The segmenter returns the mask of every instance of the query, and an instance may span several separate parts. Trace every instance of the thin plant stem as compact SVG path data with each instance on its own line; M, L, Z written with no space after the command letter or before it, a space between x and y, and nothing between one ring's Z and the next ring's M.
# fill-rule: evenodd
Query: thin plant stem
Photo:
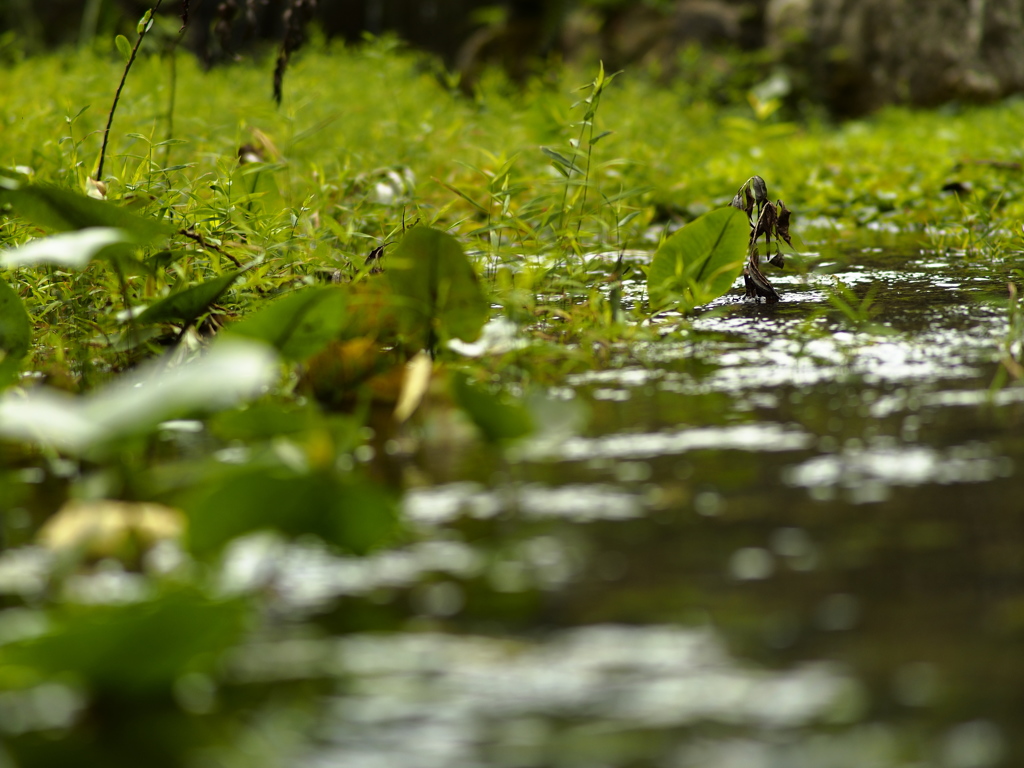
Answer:
M169 91L167 113L167 129L165 139L163 164L165 168L171 165L169 161L172 144L174 124L174 114L176 105L177 57L177 48L181 38L180 33L178 38L169 46Z
M117 88L115 94L103 135L103 139L96 173L93 177L95 181L101 181L104 162L108 144L110 131L118 103L129 72L136 57L142 42L152 23L152 19L162 3L162 0L157 0L154 6L147 13L146 23L142 24L135 44L132 50Z

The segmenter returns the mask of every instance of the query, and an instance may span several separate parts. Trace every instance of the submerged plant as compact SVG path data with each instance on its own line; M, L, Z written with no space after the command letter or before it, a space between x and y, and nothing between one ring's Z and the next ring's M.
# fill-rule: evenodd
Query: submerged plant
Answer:
M766 183L762 177L756 175L745 181L730 204L746 213L750 227L750 233L747 259L743 272L746 291L745 297L758 301L762 296L768 304L777 303L781 298L760 268L759 238L764 235L766 253L770 254L774 239L775 255L769 255L768 262L781 269L784 265L784 258L779 245L780 239L792 246L789 231L791 212L781 199L774 204L769 199Z

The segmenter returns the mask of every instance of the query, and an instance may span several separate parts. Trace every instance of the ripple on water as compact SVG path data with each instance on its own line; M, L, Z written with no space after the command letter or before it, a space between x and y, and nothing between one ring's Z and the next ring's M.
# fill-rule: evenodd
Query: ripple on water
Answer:
M463 515L478 519L487 519L511 508L528 517L541 518L553 517L579 522L634 519L642 514L642 500L635 494L613 485L576 483L557 486L534 484L488 488L475 483L463 482L410 490L403 500L403 512L413 522L437 525L449 522Z
M703 723L778 729L797 729L833 719L861 695L858 685L833 664L807 663L788 670L769 671L735 661L713 630L660 626L636 627L597 625L554 634L544 643L426 633L419 634L356 636L336 641L333 671L352 682L334 698L332 711L322 729L323 748L308 758L305 765L379 765L430 768L436 766L500 764L549 765L558 750L573 750L565 741L576 726L601 741L609 734L693 726ZM666 750L664 740L644 738L638 748L650 758Z
M570 461L581 461L596 458L625 459L639 459L678 454L696 450L739 450L756 452L803 450L812 444L814 438L806 432L772 423L750 423L718 427L703 427L661 432L614 434L595 437L570 437L555 448L556 455L550 457Z
M884 446L845 449L839 453L819 455L787 469L783 476L786 483L792 486L813 489L838 487L856 491L867 488L879 490L892 486L917 486L928 484L981 483L1012 475L1014 462L1008 457L999 455L986 443L972 443L942 450L920 445ZM882 499L873 494L853 496L853 501L876 501Z

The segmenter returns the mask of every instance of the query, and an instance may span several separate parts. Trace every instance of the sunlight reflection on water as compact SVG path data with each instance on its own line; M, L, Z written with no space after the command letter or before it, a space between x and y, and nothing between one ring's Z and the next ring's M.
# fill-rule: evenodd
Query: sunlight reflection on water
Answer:
M632 746L627 734L652 728L675 729L709 723L758 729L797 729L813 723L845 721L858 715L865 702L861 687L835 664L809 663L787 671L767 671L733 660L714 630L657 626L639 627L597 625L554 634L541 643L476 637L429 634L363 636L339 640L336 646L335 674L360 681L336 694L323 749L310 757L306 765L399 765L411 768L489 764L546 765L557 750L567 760L576 749L566 740L583 734L572 722L588 722L585 730L606 747L648 753L665 750L658 741L642 740Z

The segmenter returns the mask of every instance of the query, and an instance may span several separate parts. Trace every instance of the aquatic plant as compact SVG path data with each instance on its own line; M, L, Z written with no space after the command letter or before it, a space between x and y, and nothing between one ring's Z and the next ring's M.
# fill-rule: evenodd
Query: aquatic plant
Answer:
M741 213L731 208L723 208L708 213L685 226L664 241L655 254L648 269L648 289L653 312L671 305L688 312L721 296L731 288L743 267L745 254L750 240Z
M759 249L760 238L764 236L767 261L780 269L784 267L784 258L779 245L781 240L792 246L789 230L790 226L791 212L782 200L772 203L769 198L765 181L762 177L755 175L743 183L731 202L731 206L746 213L750 227L748 255L743 272L746 298L758 301L762 296L769 305L780 301L780 296L760 268L761 259ZM775 253L770 253L774 241Z

